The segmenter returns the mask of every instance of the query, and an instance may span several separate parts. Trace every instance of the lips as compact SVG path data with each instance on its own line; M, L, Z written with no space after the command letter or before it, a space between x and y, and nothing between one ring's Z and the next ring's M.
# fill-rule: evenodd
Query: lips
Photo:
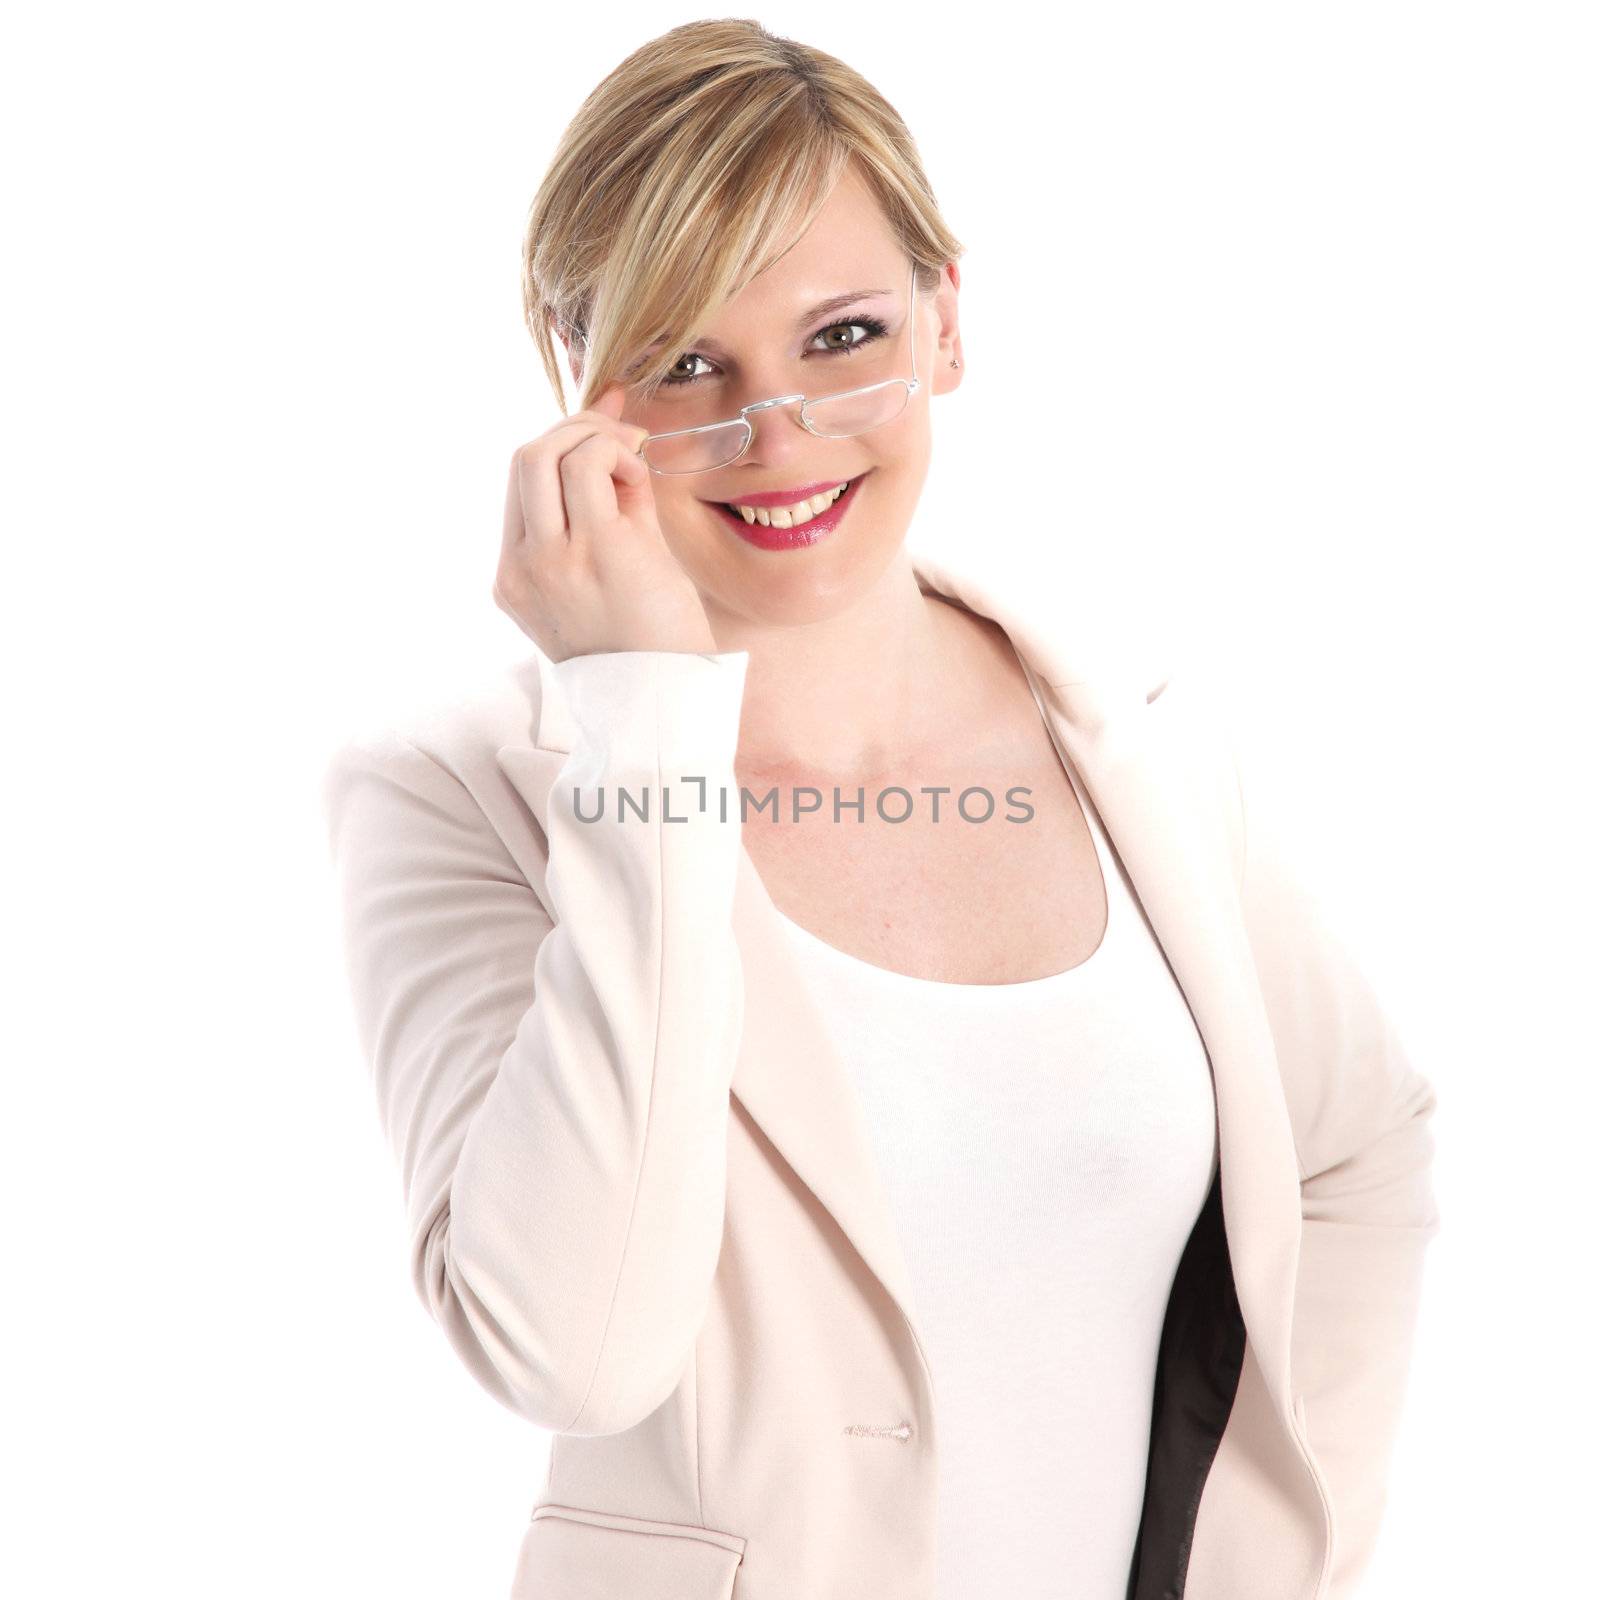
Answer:
M792 506L813 498L819 494L830 493L840 488L841 480L829 480L789 490L748 494L740 497L736 502L721 502L730 505L743 504L760 509L773 509Z
M758 521L748 524L742 515L721 502L707 502L721 519L745 542L761 550L780 551L808 547L835 531L852 505L866 473L850 482L844 492L824 511L801 524L787 528L764 525ZM819 485L812 493L825 492L836 485L839 480ZM793 504L810 496L801 494L786 498L786 503ZM753 497L744 504L759 504L763 497Z

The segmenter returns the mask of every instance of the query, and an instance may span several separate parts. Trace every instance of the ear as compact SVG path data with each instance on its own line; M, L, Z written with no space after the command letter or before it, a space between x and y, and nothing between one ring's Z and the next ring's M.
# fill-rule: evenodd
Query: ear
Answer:
M965 372L959 326L958 303L960 284L960 268L957 262L952 261L945 264L939 286L929 298L936 312L938 338L935 350L931 388L934 395L951 392L960 386Z
M553 315L549 320L549 325L552 332L567 352L569 369L572 374L574 382L581 390L583 365L582 361L583 347L582 343L569 339L567 330Z

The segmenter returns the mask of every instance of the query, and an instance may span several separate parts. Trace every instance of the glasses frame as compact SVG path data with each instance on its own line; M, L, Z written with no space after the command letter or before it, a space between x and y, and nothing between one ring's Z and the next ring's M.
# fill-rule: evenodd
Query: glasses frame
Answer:
M858 437L862 434L834 435L819 433L807 416L807 408L816 401L830 401L869 393L895 385L905 385L907 406L922 386L917 375L915 325L916 295L916 266L914 262L911 269L907 324L911 345L911 376L893 378L828 395L810 397L800 394L775 396L743 407L737 416L713 423L651 435L642 440L636 451L651 472L660 476L694 476L731 466L747 452L755 436L754 426L749 419L752 414L799 403L798 423L809 432L820 438ZM648 445L657 440L683 437L727 428L740 425L744 430L744 442L736 453L718 466L669 472L651 465L644 453Z

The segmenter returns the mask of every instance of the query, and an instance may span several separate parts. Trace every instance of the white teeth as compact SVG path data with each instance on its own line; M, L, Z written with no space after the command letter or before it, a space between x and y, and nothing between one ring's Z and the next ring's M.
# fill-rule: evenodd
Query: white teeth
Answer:
M828 508L850 486L846 483L831 491L824 492L789 506L768 509L736 504L732 508L743 517L747 525L758 522L763 525L787 528L801 525Z

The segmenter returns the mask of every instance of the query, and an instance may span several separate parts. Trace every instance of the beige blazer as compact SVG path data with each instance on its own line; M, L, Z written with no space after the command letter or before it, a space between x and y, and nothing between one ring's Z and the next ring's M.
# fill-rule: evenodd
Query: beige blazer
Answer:
M463 1364L492 1396L554 1437L548 1474L506 1567L518 1600L934 1600L939 1407L906 1268L855 1091L794 972L775 909L742 843L734 765L748 652L700 655L624 651L553 664L536 652L481 690L346 742L327 768L325 795L357 1029L403 1180L415 1287ZM1053 595L1025 604L914 552L920 586L1001 623L1042 696L1053 735L1086 783L1192 1011L1212 1063L1218 1117L1219 1175L1177 1269L1160 1344L1144 1511L1126 1600L1346 1600L1376 1541L1428 1243L1440 1226L1431 1182L1433 1090L1409 1064L1371 991L1243 806L1236 759L1187 685L1112 659Z

